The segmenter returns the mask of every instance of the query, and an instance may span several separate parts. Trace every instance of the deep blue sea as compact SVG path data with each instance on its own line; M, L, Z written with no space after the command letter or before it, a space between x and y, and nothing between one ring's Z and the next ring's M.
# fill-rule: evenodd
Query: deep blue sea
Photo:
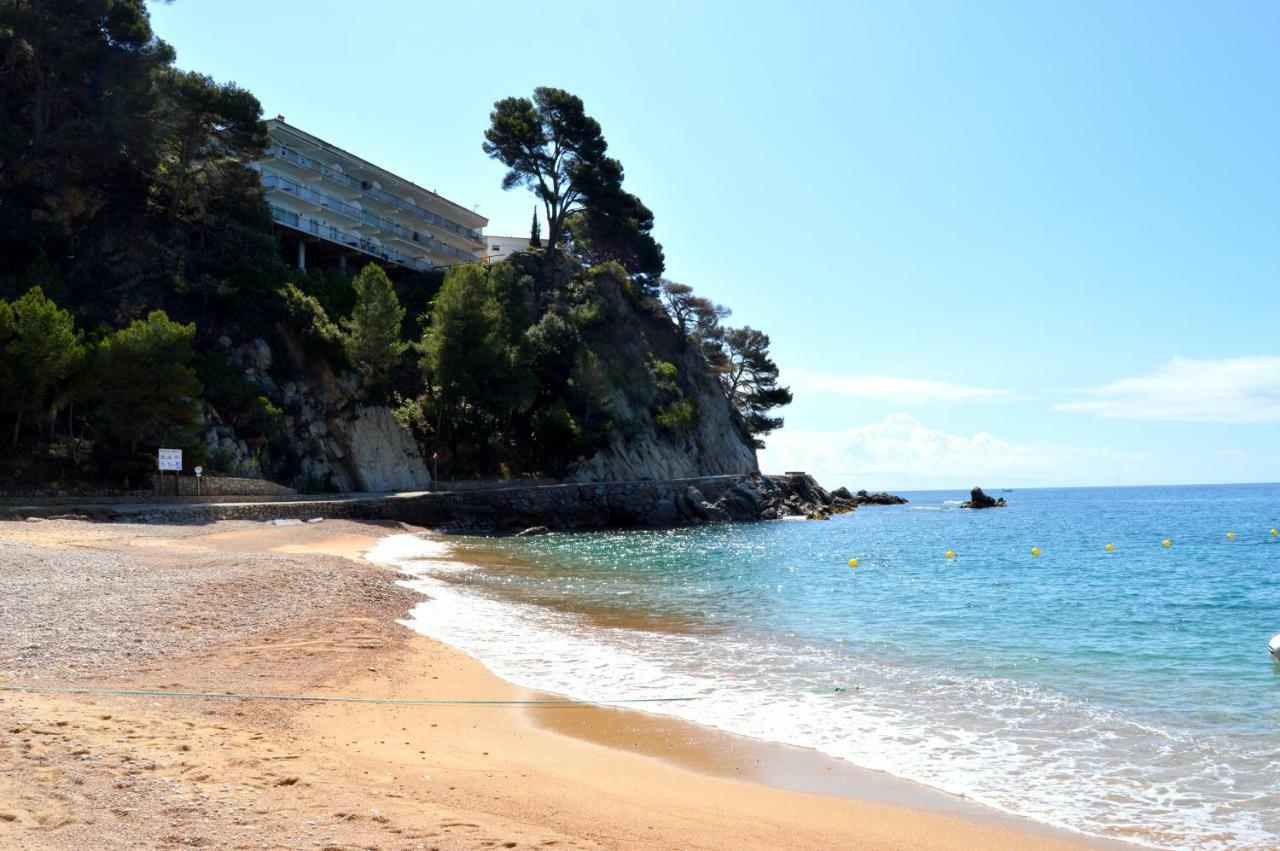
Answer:
M1268 655L1267 641L1280 630L1280 536L1280 485L996 490L1009 501L1005 510L962 511L960 492L907 492L908 506L868 507L828 521L789 521L670 530L581 533L517 539L455 539L452 545L492 564L468 569L414 538L392 554L431 596L410 618L415 628L466 649L504 677L528 686L586 700L689 695L699 699L647 708L754 737L803 746L1076 831L1163 847L1244 848L1280 846L1280 669Z

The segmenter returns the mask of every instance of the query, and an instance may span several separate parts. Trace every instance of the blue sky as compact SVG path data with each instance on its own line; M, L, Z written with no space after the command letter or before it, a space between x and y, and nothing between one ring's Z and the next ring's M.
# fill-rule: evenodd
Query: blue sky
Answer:
M1280 5L1273 2L871 3L559 3L281 2L183 0L151 8L156 31L177 48L180 65L247 86L274 114L489 216L491 233L526 233L534 204L525 191L501 191L501 168L479 149L493 100L551 84L580 94L627 170L627 185L654 210L669 276L733 308L733 322L763 328L797 399L761 459L766 469L808 469L833 485L889 488L1280 481L1280 54Z

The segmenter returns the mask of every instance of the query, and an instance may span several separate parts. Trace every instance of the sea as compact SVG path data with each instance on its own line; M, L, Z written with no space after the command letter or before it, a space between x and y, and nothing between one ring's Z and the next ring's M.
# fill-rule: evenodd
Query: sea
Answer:
M1005 509L965 510L961 491L907 492L908 505L867 507L826 521L782 521L673 529L566 533L528 538L388 538L378 553L415 578L409 583L429 595L406 620L414 629L464 649L502 677L531 688L589 702L690 698L635 706L755 738L798 746L1078 833L1165 848L1230 849L1280 847L1280 667L1268 654L1268 641L1280 628L1280 484L1255 485L989 490L1009 503Z

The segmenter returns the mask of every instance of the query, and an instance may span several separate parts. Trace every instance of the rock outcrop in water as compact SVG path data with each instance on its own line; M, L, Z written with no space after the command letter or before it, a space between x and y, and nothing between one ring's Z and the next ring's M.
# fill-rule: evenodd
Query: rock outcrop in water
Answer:
M971 492L970 500L961 504L961 508L981 509L1005 507L1007 502L1002 498L994 498L986 494L981 487L974 487Z
M865 490L860 490L855 494L851 494L848 488L842 487L832 491L833 497L846 500L856 505L891 505L906 504L908 500L900 496L883 492L869 492Z

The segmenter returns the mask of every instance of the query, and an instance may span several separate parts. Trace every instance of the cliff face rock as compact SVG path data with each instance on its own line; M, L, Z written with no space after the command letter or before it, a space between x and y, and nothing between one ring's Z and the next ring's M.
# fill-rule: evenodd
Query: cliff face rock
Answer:
M203 414L204 440L207 450L205 466L230 476L257 479L263 478L263 472L258 459L251 450L245 440L238 438L234 429L222 421L216 410L206 404Z
M575 465L567 480L578 482L679 479L713 475L727 475L759 472L754 450L730 431L715 432L708 427L699 429L697 433L667 441L656 435L637 439L617 439L609 446Z
M739 415L732 408L720 384L693 346L656 307L637 304L626 297L621 286L601 286L607 319L587 340L607 360L614 387L609 412L617 425L608 446L572 465L566 479L577 482L659 480L759 473L754 445ZM673 426L662 424L663 413L677 404L689 404L697 411L693 421ZM662 380L655 372L662 366L675 367L675 379Z
M340 490L381 492L425 489L430 483L430 474L413 438L399 423L388 408L359 406L349 415L326 422L327 435L319 443L321 453L308 459L317 473L323 468L331 475Z
M430 474L415 442L387 407L367 404L359 381L353 374L336 372L321 358L309 357L304 342L288 328L279 328L282 353L275 352L260 338L231 350L229 359L282 410L283 457L275 458L271 474L302 490L335 489L342 491L367 491L422 490L430 484ZM239 465L256 470L256 459L250 463L244 443L213 413L205 442L234 457ZM279 380L282 373L291 380Z

